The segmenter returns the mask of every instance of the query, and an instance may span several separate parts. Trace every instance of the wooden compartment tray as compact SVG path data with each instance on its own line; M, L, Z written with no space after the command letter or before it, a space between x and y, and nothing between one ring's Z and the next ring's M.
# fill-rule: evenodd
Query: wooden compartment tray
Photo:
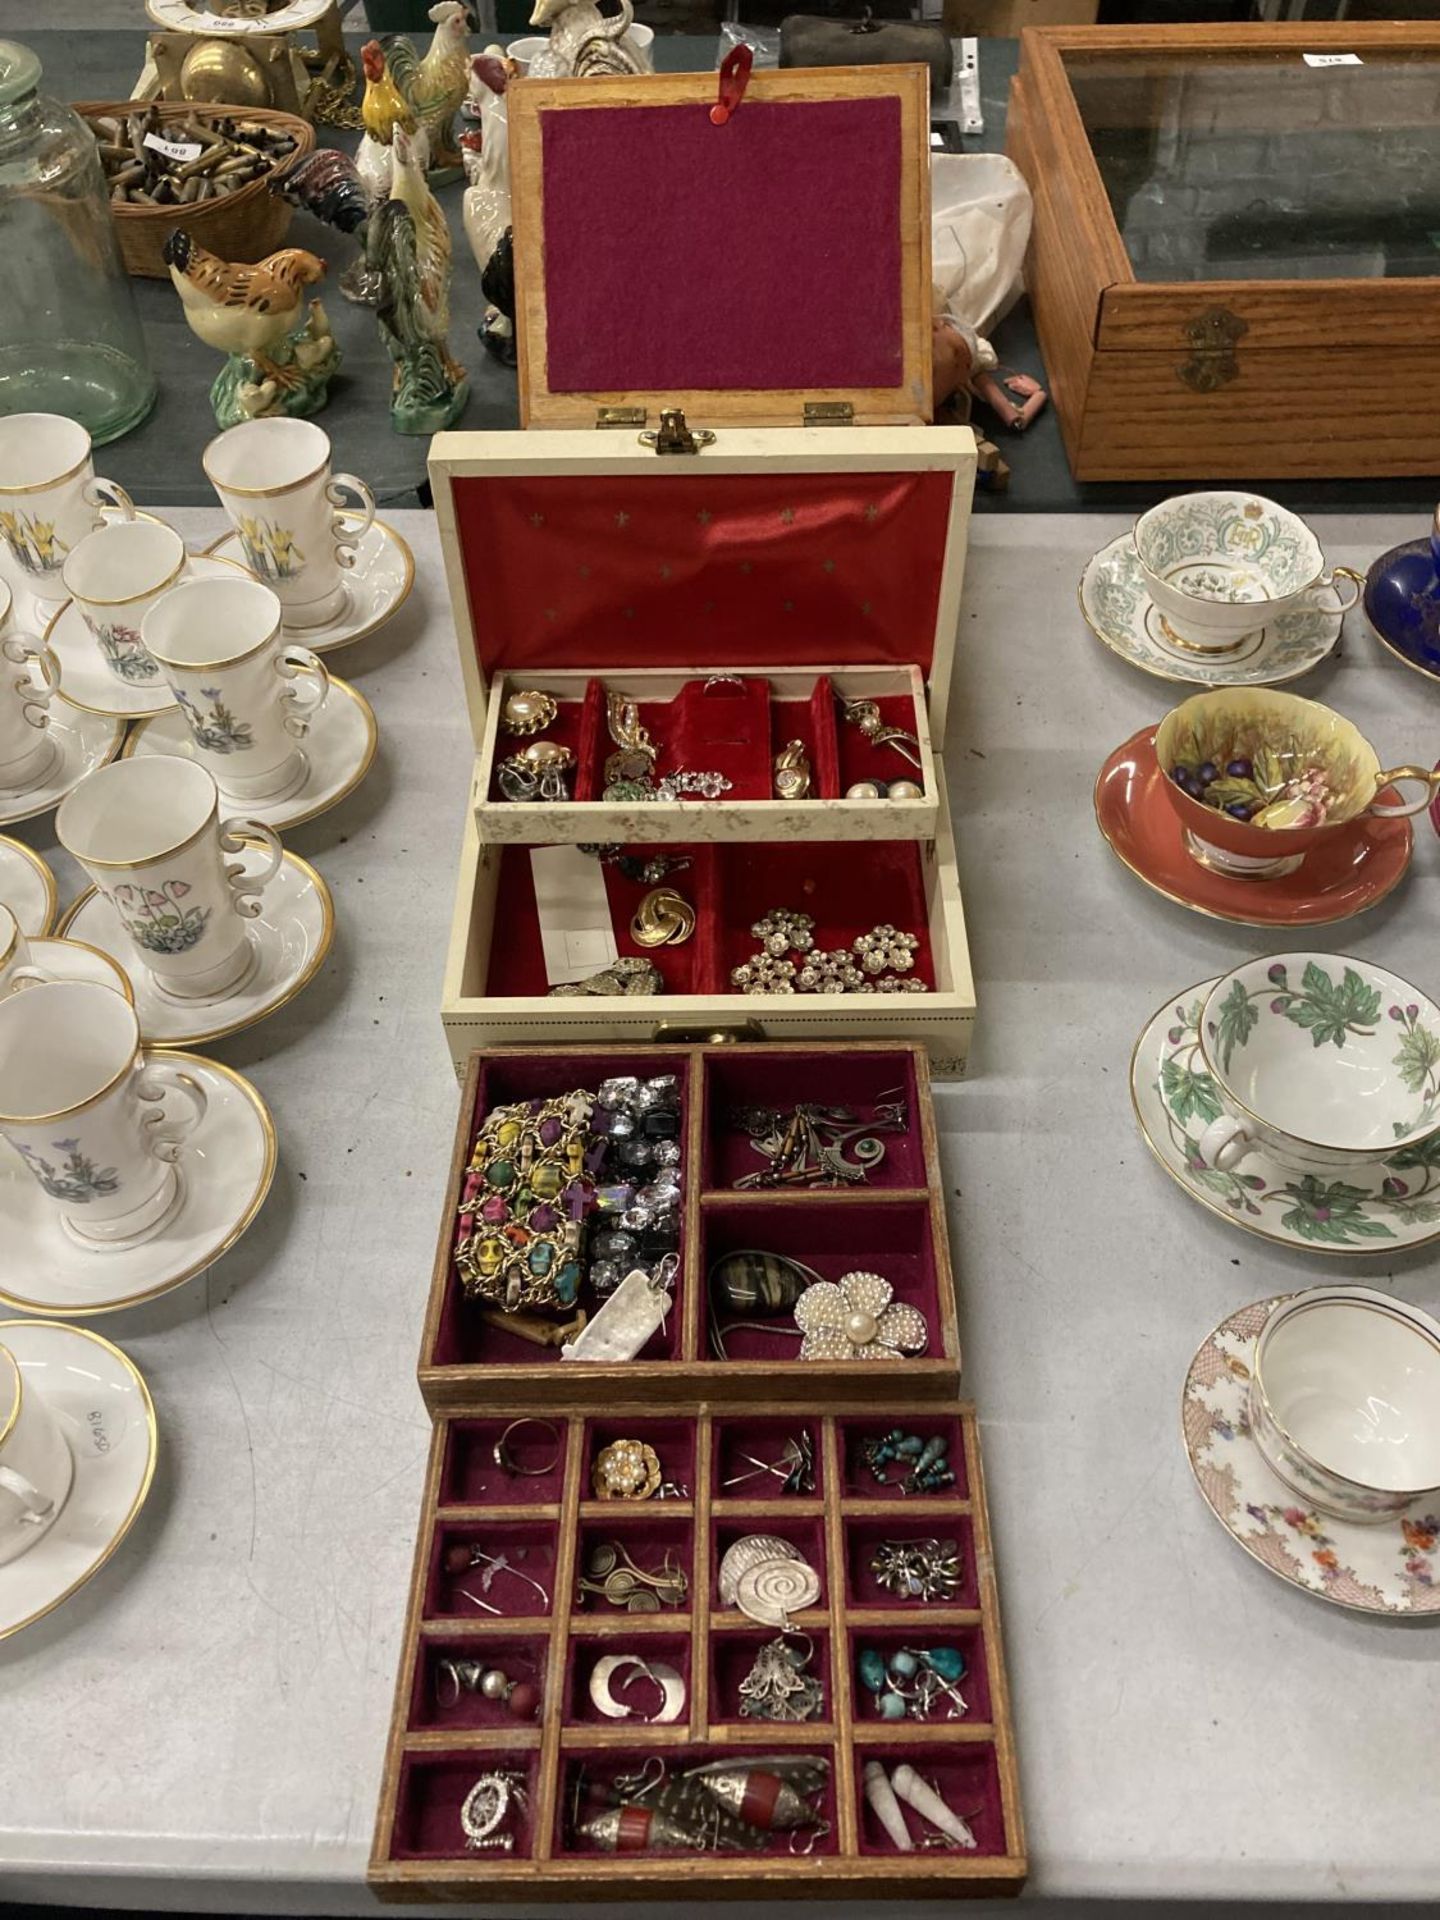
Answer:
M498 1401L546 1411L579 1403L633 1404L752 1403L786 1392L809 1398L933 1402L954 1397L961 1372L943 1187L925 1048L910 1042L858 1042L836 1049L770 1043L634 1047L600 1042L591 1046L506 1048L472 1056L465 1077L422 1343L418 1380L432 1412L457 1412ZM620 1363L566 1362L555 1345L539 1345L505 1328L502 1315L465 1300L454 1261L457 1216L473 1139L486 1114L498 1105L597 1086L607 1076L676 1073L681 1083L682 1204L678 1277L668 1319L637 1358ZM920 1309L929 1329L926 1351L900 1359L800 1360L791 1317L726 1337L727 1359L715 1358L707 1309L707 1275L724 1253L756 1247L791 1256L833 1281L856 1268L879 1272L891 1283L897 1300ZM737 1189L736 1180L765 1165L729 1117L747 1105L786 1108L801 1100L850 1107L863 1119L893 1093L903 1097L910 1119L906 1132L885 1135L886 1155L865 1182L842 1187ZM595 1306L587 1288L580 1303Z
M599 1394L593 1406L547 1415L559 1444L554 1472L511 1479L494 1461L495 1442L532 1408L486 1404L483 1414L443 1416L435 1424L369 1879L390 1900L713 1897L977 1897L1018 1893L1027 1874L1023 1824L977 1422L971 1406L762 1404L742 1411L693 1402L656 1415L615 1413ZM580 1782L782 1753L822 1757L829 1769L810 1852L791 1851L783 1832L758 1852L605 1852L577 1833L572 1809ZM740 1716L738 1682L774 1632L723 1606L714 1582L728 1540L758 1530L790 1537L821 1576L820 1602L792 1620L809 1637L824 1696L820 1719L783 1725ZM884 1722L854 1670L859 1647L955 1645L965 1657L963 1718ZM915 1851L896 1850L862 1797L860 1778L866 1760L913 1764L971 1826L974 1851L932 1848L924 1821L906 1810ZM601 1717L586 1684L595 1661L610 1651L647 1653L685 1678L685 1708L671 1725ZM688 1590L680 1606L648 1614L619 1611L577 1587L589 1549L602 1540L685 1572ZM943 1604L896 1598L873 1582L867 1558L878 1540L953 1540L963 1569L959 1593ZM946 1438L956 1484L929 1494L876 1486L859 1459L860 1444L895 1427ZM621 1435L650 1443L687 1497L641 1502L595 1501L589 1480L596 1450ZM740 1459L804 1430L815 1450L815 1492L753 1499L725 1486ZM525 1804L509 1822L510 1850L469 1851L458 1808L478 1776L502 1767L522 1778ZM539 1690L537 1715L518 1722L504 1704L437 1683L439 1660L481 1657ZM458 1545L507 1554L552 1600L547 1607L521 1577L497 1575L475 1604L478 1576L446 1573L443 1549ZM519 1464L546 1465L550 1437L533 1428L512 1435Z

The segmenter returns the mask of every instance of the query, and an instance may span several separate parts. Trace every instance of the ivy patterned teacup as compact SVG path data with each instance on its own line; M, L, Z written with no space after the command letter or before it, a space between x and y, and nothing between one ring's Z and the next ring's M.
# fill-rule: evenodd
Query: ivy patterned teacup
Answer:
M1202 1133L1197 1147L1207 1167L1230 1173L1253 1152L1269 1154L1297 1169L1332 1172L1339 1166L1396 1169L1398 1155L1414 1152L1420 1165L1440 1131L1440 1007L1409 983L1368 961L1320 952L1300 951L1245 961L1216 982L1204 1001L1199 1026L1199 1049L1221 1112ZM1391 1172L1384 1183L1400 1192L1402 1176Z
M182 537L166 523L152 518L107 523L86 535L66 558L62 570L65 585L111 674L126 687L163 688L161 669L142 644L142 621L149 610L185 573L188 557Z
M211 775L195 762L159 756L119 760L89 775L62 803L56 814L56 835L109 901L141 967L148 970L159 992L187 1001L218 998L237 989L256 964L257 950L244 923L261 912L260 892L280 867L284 852L273 830L251 819L220 819L218 789ZM224 856L238 854L249 843L260 843L268 854L259 872Z
M74 1464L67 1440L37 1381L26 1382L10 1349L0 1345L0 1566L14 1560L38 1542L60 1515L72 1486Z
M1268 622L1309 607L1344 613L1357 602L1364 577L1346 567L1327 570L1319 541L1303 519L1266 498L1241 490L1186 493L1157 504L1136 521L1134 539L1148 591L1173 640L1200 652L1229 652ZM1348 580L1352 590L1347 601L1335 582Z
M1272 1470L1309 1505L1353 1523L1374 1524L1404 1514L1412 1502L1440 1495L1440 1324L1418 1308L1382 1292L1356 1287L1329 1287L1302 1292L1276 1304L1255 1342L1247 1399L1253 1439Z
M283 605L285 623L292 628L317 628L337 618L348 598L341 571L353 566L357 547L376 516L374 497L366 483L350 473L332 475L330 438L311 421L289 417L267 417L239 423L211 441L201 458L204 470L237 531L246 566L266 585L273 588ZM338 511L348 494L360 502L359 520L348 520Z
M299 744L329 694L330 680L324 664L309 648L283 642L282 607L273 590L257 582L237 576L183 582L155 603L143 623L144 644L162 670L188 728L199 760L227 794L244 803L284 798L298 790L308 775L307 759Z
M1349 720L1321 704L1278 689L1218 688L1191 696L1163 718L1154 739L1166 798L1184 826L1187 852L1204 866L1236 876L1263 880L1292 874L1312 847L1362 816L1403 817L1421 812L1440 783L1440 773L1415 765L1382 769L1377 751ZM1423 783L1422 795L1411 802L1380 801L1376 796L1401 781Z
M0 792L22 791L36 786L47 776L59 753L48 732L50 703L59 683L59 667L51 650L35 636L14 631L11 622L12 598L9 586L0 579Z
M205 1090L163 1054L148 1057L142 1052L137 1015L126 997L100 982L47 982L0 1002L0 1131L59 1210L62 1224L78 1242L94 1245L130 1244L159 1230L180 1198L175 1164L186 1138L205 1115ZM189 1108L180 1118L166 1113L165 1101L177 1092Z
M11 561L24 573L27 585L39 599L56 603L67 596L62 571L67 554L101 521L102 504L118 506L128 520L135 515L128 493L114 482L94 477L90 433L76 421L55 414L29 413L0 417L0 537Z

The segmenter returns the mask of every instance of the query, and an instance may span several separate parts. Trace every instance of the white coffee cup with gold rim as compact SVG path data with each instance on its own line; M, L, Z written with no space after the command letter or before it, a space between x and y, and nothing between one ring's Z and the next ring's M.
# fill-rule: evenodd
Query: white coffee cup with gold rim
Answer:
M27 1383L11 1350L0 1344L0 1566L19 1557L40 1541L62 1511L73 1481L74 1461L63 1432L35 1382Z
M107 523L86 535L66 558L62 570L65 585L112 675L125 686L159 689L164 685L161 670L142 645L142 621L157 599L182 578L189 560L183 539L170 525L151 517Z
M60 752L49 734L51 700L59 685L59 667L49 647L36 636L16 630L13 620L13 598L9 586L0 578L0 791L16 792L37 786L49 773Z
M135 517L133 504L123 487L94 475L89 432L79 423L57 414L31 413L0 416L0 539L35 596L56 603L67 595L62 570L67 555L102 520L101 507L108 503L121 509L127 519Z

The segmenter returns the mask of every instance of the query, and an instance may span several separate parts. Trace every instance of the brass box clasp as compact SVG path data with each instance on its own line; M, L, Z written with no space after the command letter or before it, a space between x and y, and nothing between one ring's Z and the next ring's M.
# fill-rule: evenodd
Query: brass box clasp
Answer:
M661 409L659 429L642 432L639 437L642 443L653 446L658 455L692 455L715 442L715 433L706 429L690 430L682 408Z
M1226 308L1216 306L1207 309L1185 324L1183 330L1193 349L1193 357L1177 368L1178 378L1193 390L1203 393L1212 392L1239 376L1235 347L1240 338L1248 332L1248 324Z

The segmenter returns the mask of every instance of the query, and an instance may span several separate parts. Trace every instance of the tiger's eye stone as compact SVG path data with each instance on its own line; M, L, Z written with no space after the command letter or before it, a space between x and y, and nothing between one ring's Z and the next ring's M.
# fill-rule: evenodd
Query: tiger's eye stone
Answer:
M791 1261L772 1253L747 1250L725 1256L712 1268L710 1284L718 1301L737 1314L778 1314L794 1306L808 1282L805 1275Z

